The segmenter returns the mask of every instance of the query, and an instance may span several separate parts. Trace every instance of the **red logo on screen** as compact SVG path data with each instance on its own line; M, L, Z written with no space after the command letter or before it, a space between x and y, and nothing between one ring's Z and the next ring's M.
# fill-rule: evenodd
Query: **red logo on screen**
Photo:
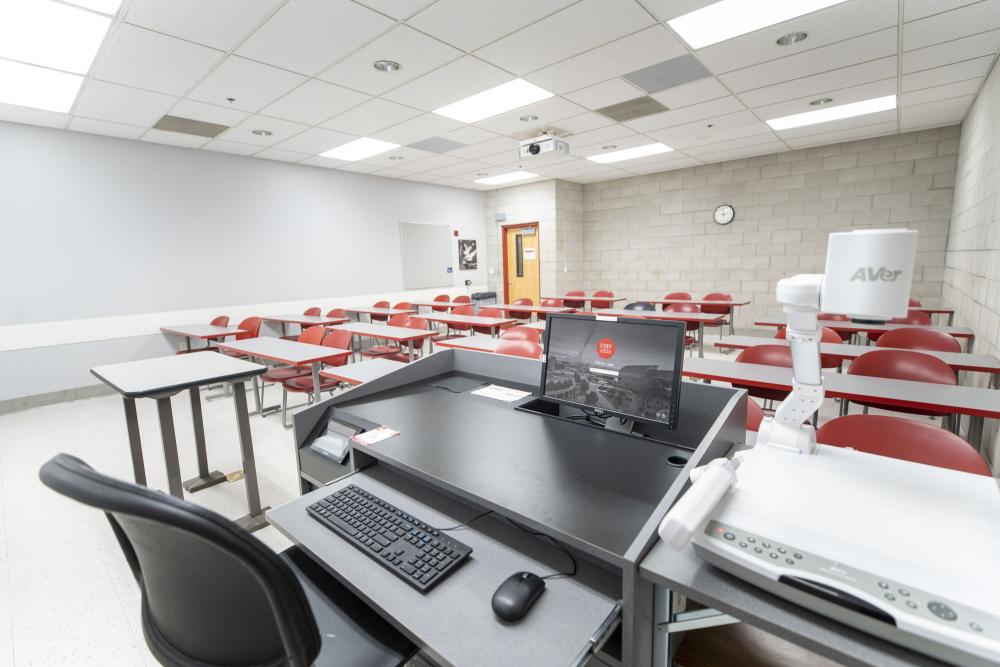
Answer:
M614 341L609 338L602 338L597 342L596 351L599 357L605 359L609 359L614 356L616 349Z

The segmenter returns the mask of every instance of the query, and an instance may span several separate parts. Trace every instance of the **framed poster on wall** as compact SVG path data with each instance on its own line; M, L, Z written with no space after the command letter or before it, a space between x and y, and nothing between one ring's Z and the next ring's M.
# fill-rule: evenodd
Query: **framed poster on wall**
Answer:
M459 261L459 270L476 270L478 267L477 241L473 239L458 239Z

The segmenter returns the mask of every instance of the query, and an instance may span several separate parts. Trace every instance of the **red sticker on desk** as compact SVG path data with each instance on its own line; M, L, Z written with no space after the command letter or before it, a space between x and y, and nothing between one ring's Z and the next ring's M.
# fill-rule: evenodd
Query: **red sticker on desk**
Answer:
M399 431L394 430L384 426L381 426L374 429L352 436L352 440L357 443L365 446L369 446L400 434Z
M602 338L597 342L596 353L603 359L609 359L614 356L616 349L614 341L609 338Z

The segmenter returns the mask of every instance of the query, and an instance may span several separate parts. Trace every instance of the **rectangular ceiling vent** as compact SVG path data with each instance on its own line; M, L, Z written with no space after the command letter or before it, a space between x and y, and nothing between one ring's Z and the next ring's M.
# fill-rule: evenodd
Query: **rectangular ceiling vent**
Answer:
M618 122L624 122L670 110L664 105L649 96L643 96L598 109L596 111Z
M168 115L164 115L153 127L154 129L192 135L209 138L214 138L230 128L224 125L210 123L193 119L186 118Z

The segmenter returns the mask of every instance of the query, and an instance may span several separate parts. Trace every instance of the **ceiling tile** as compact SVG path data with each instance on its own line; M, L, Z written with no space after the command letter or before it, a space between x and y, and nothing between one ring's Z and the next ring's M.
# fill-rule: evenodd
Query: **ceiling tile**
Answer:
M84 89L77 101L73 111L75 115L139 126L149 127L158 121L175 102L175 98L163 94L145 91L115 84L97 81L89 81L84 84Z
M699 158L733 150L768 144L772 145L781 143L777 136L765 125L762 133L711 143L705 143L694 146L689 146L684 149L685 154Z
M768 126L763 125L755 115L748 111L737 111L737 112L713 116L700 117L689 122L647 132L648 136L675 148L697 144L704 141L712 141L714 137L730 139L757 134L769 130ZM700 140L699 137L708 137Z
M717 73L722 73L802 53L883 29L897 26L898 18L897 0L863 0L852 2L847 2L710 46L697 50L697 56L704 64ZM786 34L800 31L809 34L805 40L785 46L779 46L775 40Z
M460 122L435 114L429 113L408 120L375 133L374 138L399 144L404 146L430 137L436 136L462 126Z
M782 139L789 139L818 134L828 134L844 130L890 124L896 121L897 113L895 109L833 121L783 130L774 132Z
M799 137L786 138L785 143L793 148L802 148L843 142L893 134L897 131L897 125L895 121L883 123Z
M238 109L224 107L186 99L181 99L170 111L170 115L197 120L210 123L229 126L236 125L250 114Z
M285 162L298 162L311 156L309 154L283 150L273 148L269 148L255 154L254 157Z
M619 124L615 124L601 128L568 136L564 139L570 144L571 152L575 152L585 147L617 141L636 135L636 132Z
M251 3L244 0L168 0L133 0L125 20L130 23L228 52L253 31L284 0L255 0Z
M822 47L791 56L726 73L718 78L730 88L737 92L764 87L890 56L897 52L897 28L890 28L835 44Z
M70 122L68 129L76 131L115 137L126 139L138 139L146 132L146 128L99 120L77 117Z
M275 147L281 150L317 155L328 150L352 141L358 137L317 127L313 127L279 144Z
M408 168L424 171L432 171L457 165L465 166L469 164L466 160L447 154L434 154L409 164Z
M745 107L738 99L732 96L721 98L689 106L679 109L675 109L626 122L625 125L639 132L655 130L740 111L744 111Z
M677 109L707 101L729 96L729 92L714 76L688 83L651 94L653 98L671 109Z
M474 57L466 56L405 84L383 95L384 98L428 111L435 109L506 82L514 78L509 74Z
M904 21L913 21L930 15L952 10L962 6L971 4L981 0L903 0L904 14Z
M989 30L1000 28L1000 0L984 0L980 2L904 24L903 31L903 48L907 51L953 40Z
M141 139L143 141L174 146L192 148L197 148L202 146L208 142L208 138L199 136L160 130L152 129L146 132Z
M462 52L404 25L400 25L320 74L319 78L375 95L385 92L462 56ZM375 69L373 63L378 60L391 60L403 66L395 72L383 72Z
M201 101L222 105L228 105L242 110L255 112L287 93L307 80L304 76L235 56L229 56L187 96ZM235 98L232 103L228 103L227 98Z
M912 107L901 109L901 130L909 130L928 127L934 127L958 123L962 121L973 99L972 95L968 97L949 99Z
M400 20L410 17L434 1L435 0L356 0L357 2L395 19Z
M809 104L818 98L829 98L833 100L829 105L838 106L844 104L896 94L897 90L897 78L888 79L831 91L825 91L820 95L811 95L770 105L759 107L752 109L761 119L768 120L795 114L818 110L816 106Z
M909 92L953 82L985 76L993 62L994 56L988 56L904 75L902 79L902 92Z
M582 158L587 158L604 153L609 152L628 149L655 143L655 140L645 135L637 134L613 139L603 140L597 143L581 144L574 143L572 150L575 157Z
M327 68L393 26L393 20L358 4L347 1L311 0L290 0L236 50L236 54L311 76Z
M648 93L657 92L707 78L713 75L692 55L686 54L627 73L622 77Z
M976 35L903 53L903 75L956 62L993 54L1000 48L1000 30L993 30Z
M477 56L517 74L525 74L633 33L654 23L654 19L636 2L620 2L616 0L581 0L580 2L520 30L477 51ZM598 82L592 79L576 86Z
M124 24L119 27L93 75L98 79L174 95L183 95L201 79L224 54L220 51L148 30Z
M508 0L489 4L489 11L484 11L484 4L465 0L440 0L406 22L413 27L466 51L472 51L534 22L571 4L577 0Z
M725 150L719 152L707 154L699 157L702 162L708 164L763 155L778 153L788 151L786 145L779 141L752 145L747 147Z
M221 134L219 138L228 141L237 142L265 147L273 146L294 136L307 129L307 125L292 122L262 115L253 115ZM264 130L272 133L267 136L254 135L253 130Z
M621 78L614 78L564 95L564 97L589 109L596 109L611 105L641 96L645 93Z
M302 85L263 109L264 114L310 125L319 124L335 115L339 114L370 99L367 95L335 85L314 79L308 81Z
M63 128L70 116L68 114L7 104L0 103L0 120L9 122L42 126L48 127Z
M201 148L208 150L246 156L257 152L261 150L260 146L246 144L216 139L208 142Z
M615 124L615 121L601 114L590 112L587 112L570 118L562 119L559 123L559 129L568 135L581 133Z
M334 160L318 156L313 156L300 161L299 164L325 168L330 169L336 169L350 164L338 160ZM363 165L355 165L361 169L351 169L368 172L377 170L378 167Z
M561 97L553 97L479 122L477 126L501 134L526 138L536 136L544 129L551 125L558 125L558 121L581 114L587 110L582 107ZM525 122L520 120L520 117L537 116L536 120Z
M654 26L585 52L559 63L525 76L527 80L556 93L571 91L637 70L685 54L685 49L661 26Z
M436 155L434 153L405 146L400 147L365 159L359 162L371 165L375 165L383 169L388 168L399 169L410 171L415 170L410 165L414 164L422 160Z
M373 174L377 176L389 178L401 178L412 173L414 173L400 168L388 168L377 171Z
M442 138L468 145L481 143L497 137L496 134L472 125L469 125L440 135Z
M462 158L475 160L507 150L518 151L519 141L508 137L499 136L490 140L453 151L451 155Z
M901 94L899 105L904 108L960 97L974 96L977 92L985 79L977 78L942 85Z
M322 127L359 136L366 136L416 116L421 115L421 111L379 98L376 98L337 116L322 124Z
M738 97L748 106L752 108L811 95L816 96L828 90L835 90L895 77L897 73L897 58L894 56L851 66L816 75L740 93Z

